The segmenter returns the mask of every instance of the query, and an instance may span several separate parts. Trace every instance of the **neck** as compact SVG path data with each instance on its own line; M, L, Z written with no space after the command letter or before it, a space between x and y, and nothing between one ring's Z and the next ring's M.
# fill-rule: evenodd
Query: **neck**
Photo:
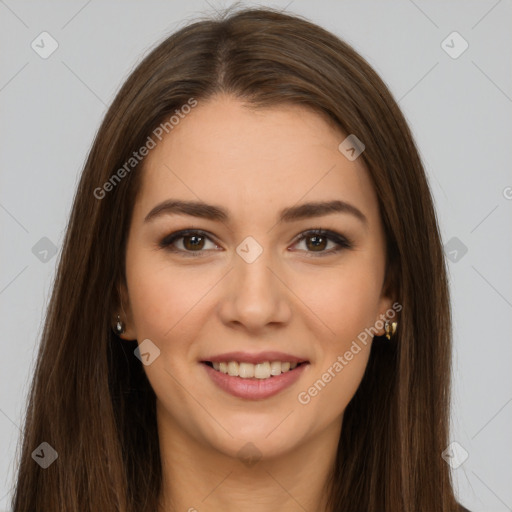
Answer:
M341 418L323 430L316 433L288 453L281 453L276 457L262 455L254 445L247 445L239 451L239 457L232 457L210 446L205 446L171 422L167 416L164 421L161 414L157 414L162 466L162 490L159 500L159 512L238 512L242 510L250 512L295 512L312 509L317 512L327 512L327 481L334 465L341 427Z

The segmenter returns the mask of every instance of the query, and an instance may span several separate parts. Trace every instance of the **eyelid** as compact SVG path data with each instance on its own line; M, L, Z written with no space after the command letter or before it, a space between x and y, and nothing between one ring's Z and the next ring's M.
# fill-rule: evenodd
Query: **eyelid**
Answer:
M309 257L321 257L339 253L344 250L351 249L354 247L354 242L346 236L340 233L326 229L320 228L312 228L299 233L292 243L294 245L311 236L315 235L324 237L328 240L336 244L336 248L319 252L311 251L302 251Z
M159 243L159 247L170 251L171 252L179 253L194 257L198 256L203 253L208 252L204 250L196 251L185 251L178 249L172 249L172 244L176 241L186 236L193 235L203 236L211 241L216 245L220 245L215 241L215 237L209 233L203 230L199 229L189 228L190 229L179 230L170 234L165 236Z
M339 253L341 251L354 248L354 244L350 238L340 233L326 229L320 228L313 228L300 232L292 241L292 246L297 244L306 238L316 235L324 237L328 240L336 244L336 248L324 251L297 251L305 253L309 257L321 257ZM201 229L195 228L190 228L179 230L165 236L158 244L160 248L168 250L170 252L181 254L187 257L200 257L211 250L185 251L186 250L172 248L172 244L176 241L190 235L197 235L208 239L216 245L220 245L216 241L216 237Z

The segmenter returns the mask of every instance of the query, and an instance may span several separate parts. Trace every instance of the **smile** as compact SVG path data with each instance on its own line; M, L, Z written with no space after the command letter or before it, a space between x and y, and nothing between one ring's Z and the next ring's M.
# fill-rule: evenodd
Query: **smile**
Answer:
M268 361L256 364L232 361L226 362L215 362L203 361L202 364L213 383L222 390L236 397L253 400L260 400L276 395L296 382L310 364L306 362L299 363L295 362Z
M230 361L228 362L205 362L216 370L231 376L238 376L242 378L249 378L266 379L280 375L296 368L299 363L295 362L268 361L257 364L242 362Z

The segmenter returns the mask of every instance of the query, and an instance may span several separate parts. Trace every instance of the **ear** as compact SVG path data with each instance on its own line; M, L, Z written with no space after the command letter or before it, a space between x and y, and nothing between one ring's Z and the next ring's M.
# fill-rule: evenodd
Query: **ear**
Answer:
M379 336L383 336L385 333L385 324L386 320L390 322L397 322L398 316L398 312L402 310L402 306L396 299L396 286L397 270L395 265L391 264L386 273L385 280L382 289L382 293L379 302L378 312L373 325L378 326L382 325L382 328L377 331Z
M375 318L374 325L377 332L376 336L383 336L385 333L385 324L386 320L390 322L394 322L397 318L397 314L395 308L398 303L391 298L386 296L381 296L379 301L379 305L378 312ZM379 330L376 328L382 326Z
M125 340L136 340L137 337L133 320L133 316L127 287L125 280L121 278L117 286L117 295L116 306L113 311L112 316L112 327L115 332L115 327L117 323L117 314L119 316L124 328L124 332L118 336Z

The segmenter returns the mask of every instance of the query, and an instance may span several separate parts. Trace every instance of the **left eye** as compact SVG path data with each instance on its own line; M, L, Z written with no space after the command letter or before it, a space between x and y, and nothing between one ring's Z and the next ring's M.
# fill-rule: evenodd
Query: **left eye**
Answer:
M319 229L314 229L300 234L297 238L295 243L299 243L304 241L307 248L313 248L314 250L308 252L320 253L320 256L327 255L339 252L344 249L348 249L352 248L352 242L345 237L335 232ZM325 247L328 242L330 242L335 246L328 250L324 251Z
M344 236L335 232L319 229L314 229L302 233L295 239L294 245L305 242L306 252L312 253L316 253L320 256L336 253L344 249L351 249L352 243ZM210 241L214 247L218 247L205 232L198 230L185 230L173 233L165 237L159 244L160 247L173 252L183 253L183 255L195 257L202 256L205 251L203 251L206 240ZM325 250L329 241L335 245L328 250ZM174 244L180 240L182 248L176 247ZM312 248L314 250L307 250Z

